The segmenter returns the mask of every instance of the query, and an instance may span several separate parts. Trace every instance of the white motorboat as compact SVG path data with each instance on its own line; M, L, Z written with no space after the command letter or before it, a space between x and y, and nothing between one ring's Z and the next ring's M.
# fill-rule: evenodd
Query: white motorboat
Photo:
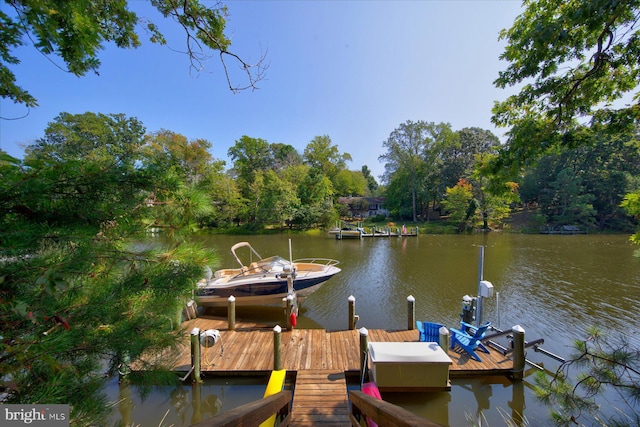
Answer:
M323 258L307 258L290 261L278 256L263 258L254 250L248 242L241 242L234 245L230 250L240 267L221 269L199 282L195 297L200 306L217 306L226 305L230 296L234 297L237 305L263 305L279 303L290 294L295 294L299 303L333 276L342 270L336 266L340 261ZM238 254L240 248L248 248L248 259L243 261Z

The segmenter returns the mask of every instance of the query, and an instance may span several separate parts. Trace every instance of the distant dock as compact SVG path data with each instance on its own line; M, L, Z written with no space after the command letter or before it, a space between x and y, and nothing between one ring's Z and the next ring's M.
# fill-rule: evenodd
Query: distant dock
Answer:
M419 228L417 227L406 228L405 226L393 229L389 227L385 227L381 228L377 227L370 227L369 229L359 226L357 227L336 227L328 231L330 235L334 235L337 240L350 239L360 239L368 237L416 237L419 233Z

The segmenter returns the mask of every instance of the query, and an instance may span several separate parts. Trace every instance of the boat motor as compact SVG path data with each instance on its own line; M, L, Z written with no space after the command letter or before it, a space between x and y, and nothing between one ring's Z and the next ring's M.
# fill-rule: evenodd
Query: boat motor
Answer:
M462 300L462 312L460 316L463 322L471 324L475 320L476 308L476 298L468 295L465 295Z

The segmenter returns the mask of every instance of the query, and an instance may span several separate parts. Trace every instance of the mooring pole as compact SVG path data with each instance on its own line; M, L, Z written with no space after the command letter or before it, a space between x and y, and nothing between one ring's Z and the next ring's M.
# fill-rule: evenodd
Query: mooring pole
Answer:
M235 330L236 318L236 307L235 298L232 294L228 299L228 326L229 330Z
M355 298L352 294L348 298L348 306L349 326L349 330L355 330L355 327L358 320L359 316L355 314Z
M444 326L443 326L439 328L439 345L445 353L449 353L448 352L450 344L450 337L449 330Z
M201 368L200 357L201 353L200 344L200 332L199 328L193 328L190 334L191 352L192 376L192 380L195 382L201 382L202 380L200 375L201 373Z
M415 299L416 298L411 295L410 294L407 298L408 310L408 330L414 330L415 328Z
M520 381L523 379L526 360L525 359L525 330L519 325L515 325L517 326L512 327L513 339L513 371L512 376L514 380Z
M359 329L360 343L360 378L363 379L366 372L367 367L368 353L369 352L368 347L368 330L364 327Z
M278 324L273 328L274 334L274 370L281 370L281 328Z
M481 295L481 283L484 279L483 280L484 257L484 246L480 246L479 260L478 269L478 290L477 294L476 315L476 326L480 327L482 323L483 299Z

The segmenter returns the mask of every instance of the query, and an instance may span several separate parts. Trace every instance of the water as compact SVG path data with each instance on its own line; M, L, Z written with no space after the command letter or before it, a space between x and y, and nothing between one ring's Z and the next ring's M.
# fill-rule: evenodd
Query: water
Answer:
M222 266L233 266L235 262L228 249L240 240L247 240L262 256L279 255L287 257L291 238L294 258L316 257L335 258L341 262L342 271L305 300L298 322L298 328L346 329L348 325L348 296L356 297L356 311L360 318L357 326L372 329L399 329L407 327L407 298L410 294L416 298L416 319L438 322L452 328L459 324L463 295L477 295L480 246L484 247L484 279L490 281L499 297L485 299L482 317L505 330L519 324L525 329L527 341L544 338L543 348L564 357L569 356L573 340L585 338L588 327L597 326L611 333L640 330L640 259L633 257L636 247L628 243L628 236L575 235L571 236L498 234L490 233L486 235L461 236L455 235L424 235L408 238L368 238L361 240L336 240L329 235L317 236L199 236L201 242L218 249ZM547 408L537 402L531 390L532 376L528 375L522 384L513 384L504 377L454 380L451 393L406 393L382 394L385 399L442 424L454 426L484 425L506 425L505 419L512 419L516 425L550 425ZM280 310L238 310L238 316L251 316L269 321L282 315ZM552 370L559 365L554 360L530 349L527 358ZM635 347L640 347L640 335L631 333L628 337Z

